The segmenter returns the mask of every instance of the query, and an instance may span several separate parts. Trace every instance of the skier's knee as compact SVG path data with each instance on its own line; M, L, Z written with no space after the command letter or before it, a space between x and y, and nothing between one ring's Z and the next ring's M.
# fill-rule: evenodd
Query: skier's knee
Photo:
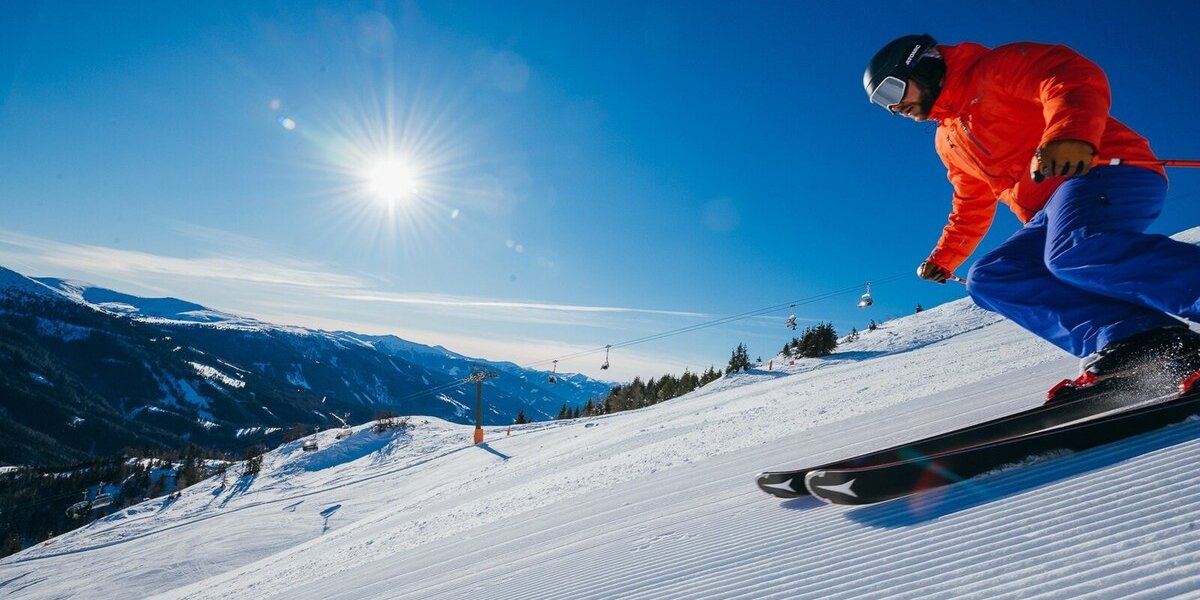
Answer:
M1104 242L1100 234L1092 232L1086 226L1060 236L1047 246L1044 256L1044 263L1049 271L1057 278L1061 280L1069 280L1083 268L1095 261L1098 253L1104 249Z
M1074 274L1078 272L1080 268L1087 266L1090 260L1089 253L1085 248L1086 244L1072 244L1046 252L1045 265L1052 275L1061 280L1070 280Z
M965 283L966 290L969 296L974 300L977 305L984 305L983 299L990 295L986 292L990 288L989 281L989 267L991 263L981 261L975 263L968 271Z

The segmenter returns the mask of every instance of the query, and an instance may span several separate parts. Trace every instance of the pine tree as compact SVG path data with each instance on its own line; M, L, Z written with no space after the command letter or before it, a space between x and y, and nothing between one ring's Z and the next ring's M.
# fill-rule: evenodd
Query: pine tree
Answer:
M636 377L626 390L624 410L638 408L643 407L643 400L645 397L646 386L639 377Z
M747 349L744 343L741 343L733 352L730 359L727 371L731 373L745 370L749 371L751 367Z
M806 328L801 337L793 342L793 355L809 358L815 358L829 355L835 350L838 342L835 329L831 323L821 323L816 326Z
M722 372L711 367L700 377L686 369L681 377L669 374L643 382L640 377L636 377L632 382L626 385L613 387L605 398L588 400L583 407L574 411L574 416L594 416L641 408L682 396L712 381L721 378Z
M6 556L18 552L23 549L24 546L19 536L15 533L8 533L4 538L2 545L0 545L0 556Z
M245 462L243 470L243 475L256 475L260 473L263 461L262 450L258 447L252 447L246 451Z
M819 324L816 330L816 339L818 356L826 356L833 353L836 349L838 342L837 334L832 323L827 322Z

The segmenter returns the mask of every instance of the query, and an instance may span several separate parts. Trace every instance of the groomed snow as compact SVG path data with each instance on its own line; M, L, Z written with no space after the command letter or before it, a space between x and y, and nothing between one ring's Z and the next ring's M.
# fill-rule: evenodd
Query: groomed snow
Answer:
M417 417L411 430L379 435L359 426L352 437L337 441L334 429L311 436L321 449L303 453L300 440L270 452L257 479L211 480L185 490L177 500L155 499L0 561L0 596L27 598L481 598L647 598L1153 598L1200 595L1200 472L1200 422L1188 422L1123 442L998 473L949 488L870 507L830 507L811 500L782 501L759 492L752 481L758 471L824 462L1038 405L1047 387L1078 368L1074 359L964 300L884 324L826 359L807 359L725 378L691 394L647 409L603 417L488 430L485 446L470 445L472 427Z

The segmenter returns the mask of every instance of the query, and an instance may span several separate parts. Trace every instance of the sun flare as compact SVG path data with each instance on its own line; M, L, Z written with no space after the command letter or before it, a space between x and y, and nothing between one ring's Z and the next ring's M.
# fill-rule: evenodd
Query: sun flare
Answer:
M346 241L378 255L410 256L446 238L449 229L461 229L460 204L479 195L462 193L461 182L473 163L467 159L476 152L469 123L458 120L455 102L433 87L407 87L369 70L356 80L362 87L348 87L341 102L319 106L305 120L305 126L295 128L317 148L312 166L316 176L317 194L330 198L320 218L324 229L345 236Z
M392 204L408 200L415 197L418 192L418 171L410 162L398 157L388 156L377 160L367 168L365 175L365 179L368 190L372 196L384 202Z

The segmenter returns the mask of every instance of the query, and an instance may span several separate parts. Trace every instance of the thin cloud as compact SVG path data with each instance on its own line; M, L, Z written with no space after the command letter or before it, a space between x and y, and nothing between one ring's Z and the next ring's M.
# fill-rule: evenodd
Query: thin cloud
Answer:
M50 275L58 275L57 270L70 270L126 282L169 293L163 285L164 280L242 284L251 290L281 286L308 290L308 306L319 305L323 301L396 304L442 311L454 309L478 309L503 313L514 320L551 324L604 325L600 322L572 320L572 316L579 318L626 315L694 319L712 318L704 313L641 308L512 301L430 294L389 293L372 290L374 282L362 277L336 272L321 264L290 259L265 259L227 254L185 258L100 246L61 242L0 229L0 261L35 266ZM179 227L180 233L196 239L203 239L236 247L249 247L261 256L266 250L256 240L203 227ZM5 252L3 246L19 249Z
M692 318L706 318L710 316L701 313L622 307L614 307L503 301L420 294L394 294L371 293L335 294L335 297L347 300L442 307L493 308L578 313L594 313L639 314Z
M0 243L20 249L17 253L0 251L0 257L7 261L39 264L43 267L61 267L128 281L135 281L150 286L162 277L210 280L314 289L357 289L366 285L364 279L327 270L320 265L290 259L270 260L224 255L218 255L190 258L172 257L137 251L117 249L101 246L66 243L0 230Z
M226 249L235 248L244 254L255 253L261 254L271 252L270 244L258 238L235 233L225 230L179 220L164 220L165 224L173 231L180 235L209 247Z

